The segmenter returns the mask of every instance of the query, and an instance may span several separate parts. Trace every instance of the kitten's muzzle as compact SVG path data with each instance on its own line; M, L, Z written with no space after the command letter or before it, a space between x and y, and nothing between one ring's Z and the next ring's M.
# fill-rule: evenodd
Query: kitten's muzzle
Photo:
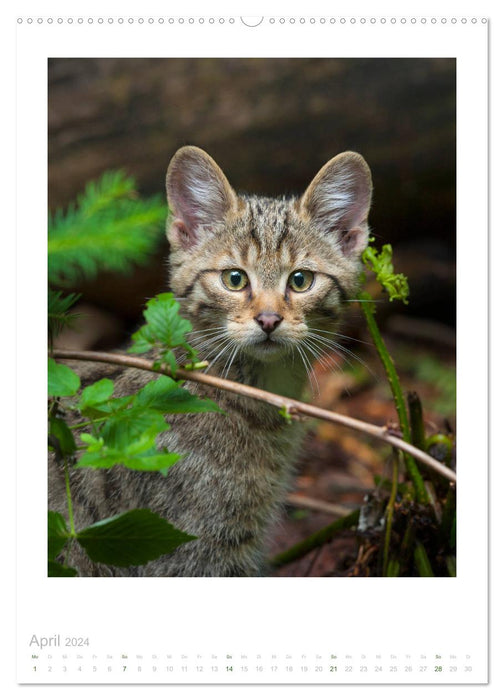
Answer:
M277 313L273 312L265 311L258 314L254 319L259 325L264 332L269 336L279 325L282 321L283 317Z

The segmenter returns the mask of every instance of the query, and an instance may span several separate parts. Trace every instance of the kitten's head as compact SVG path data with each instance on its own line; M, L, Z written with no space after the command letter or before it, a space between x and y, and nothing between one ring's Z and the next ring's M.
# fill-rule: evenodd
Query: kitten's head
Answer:
M372 189L370 170L362 156L352 152L345 152L331 159L319 172L300 198L274 199L236 194L221 170L211 157L199 148L188 146L177 151L169 166L166 180L168 201L172 213L167 232L171 247L171 285L177 297L184 300L182 310L191 320L196 331L201 330L201 345L194 335L193 344L201 347L201 356L216 356L220 351L226 360L234 352L265 362L276 360L300 347L321 348L320 334L334 325L342 311L345 301L355 289L360 267L360 255L367 245L368 231L367 221Z

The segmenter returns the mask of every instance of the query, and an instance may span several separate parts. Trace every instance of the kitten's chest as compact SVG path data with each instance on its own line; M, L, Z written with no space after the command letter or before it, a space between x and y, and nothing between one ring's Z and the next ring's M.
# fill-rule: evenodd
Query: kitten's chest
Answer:
M186 459L192 454L208 460L208 464L221 466L236 465L237 471L243 463L252 471L262 465L273 471L281 469L284 464L292 462L304 435L304 426L296 421L290 423L281 415L278 408L250 399L228 395L225 401L219 402L225 414L208 413L192 416L185 415L176 418L171 431L164 436L164 444L179 451L189 452Z
M295 362L293 358L287 358L282 361L269 364L263 366L255 378L255 385L259 388L282 396L286 396L290 398L299 398L304 384L306 380L306 372L299 362Z

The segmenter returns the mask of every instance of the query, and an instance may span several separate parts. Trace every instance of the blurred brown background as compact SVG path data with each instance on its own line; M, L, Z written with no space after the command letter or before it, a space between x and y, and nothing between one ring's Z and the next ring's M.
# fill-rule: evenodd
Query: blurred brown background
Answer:
M455 60L443 59L96 59L53 59L49 61L49 208L66 207L91 179L99 177L105 170L122 168L136 177L141 194L163 192L166 168L173 153L183 144L195 144L209 151L237 190L264 194L301 193L325 161L344 150L355 150L363 154L372 169L375 189L370 222L378 244L392 242L398 267L409 275L412 292L408 315L454 324L455 289ZM165 270L159 258L168 252L163 243L150 268L138 270L132 279L102 274L95 283L83 285L84 299L118 315L127 324L135 321L146 299L165 288Z

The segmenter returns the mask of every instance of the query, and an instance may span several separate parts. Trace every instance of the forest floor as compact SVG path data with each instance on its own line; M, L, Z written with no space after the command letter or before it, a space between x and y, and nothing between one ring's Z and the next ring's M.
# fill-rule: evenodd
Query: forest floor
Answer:
M303 451L298 461L297 475L283 517L274 530L269 555L273 557L346 514L362 506L366 494L376 494L381 478L390 479L392 451L388 446L362 434L334 424L314 420L309 425ZM448 328L408 319L407 333L386 333L385 338L389 350L394 358L404 391L416 391L422 400L427 433L455 433L455 333ZM359 358L349 357L351 364L334 355L335 368L330 370L319 363L315 368L318 390L308 399L320 406L378 425L396 426L397 419L387 382L373 346L360 343L349 346ZM377 543L363 540L353 529L338 533L333 540L290 563L273 570L272 576L381 576L377 569ZM388 326L401 329L401 320L396 318Z

